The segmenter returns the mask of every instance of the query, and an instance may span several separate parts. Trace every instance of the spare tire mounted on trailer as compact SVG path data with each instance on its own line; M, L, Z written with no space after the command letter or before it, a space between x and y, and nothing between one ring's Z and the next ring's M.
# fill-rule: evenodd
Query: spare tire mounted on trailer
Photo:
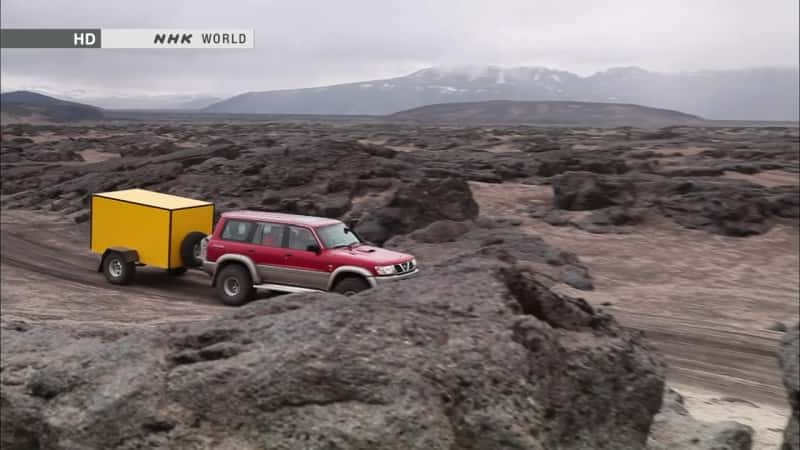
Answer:
M193 231L186 235L182 241L180 250L184 267L198 267L202 265L201 250L201 245L202 241L207 235L205 232Z

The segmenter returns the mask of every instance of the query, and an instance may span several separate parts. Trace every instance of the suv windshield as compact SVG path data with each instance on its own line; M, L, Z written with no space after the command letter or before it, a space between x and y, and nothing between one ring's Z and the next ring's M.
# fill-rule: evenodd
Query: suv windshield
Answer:
M360 242L356 235L351 231L342 223L329 225L318 228L317 232L323 244L327 248L332 248L349 246L360 243Z

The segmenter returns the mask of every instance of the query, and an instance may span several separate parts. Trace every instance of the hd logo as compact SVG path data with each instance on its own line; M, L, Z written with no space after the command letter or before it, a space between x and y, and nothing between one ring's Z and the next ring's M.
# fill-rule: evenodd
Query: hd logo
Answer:
M124 48L135 49L233 49L254 48L254 33L252 29L233 29L153 28L99 29L10 29L2 28L0 44L3 48L85 48L120 49Z

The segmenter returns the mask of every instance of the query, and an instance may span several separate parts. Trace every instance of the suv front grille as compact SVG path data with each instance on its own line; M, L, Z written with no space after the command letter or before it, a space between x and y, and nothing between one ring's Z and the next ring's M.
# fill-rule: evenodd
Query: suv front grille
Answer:
M414 267L413 261L409 261L407 262L393 265L397 273L403 273L411 271L415 268Z

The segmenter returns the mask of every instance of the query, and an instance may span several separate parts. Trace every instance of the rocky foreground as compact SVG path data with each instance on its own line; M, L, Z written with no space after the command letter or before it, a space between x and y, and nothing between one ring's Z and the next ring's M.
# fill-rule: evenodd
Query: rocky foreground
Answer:
M572 226L596 233L622 233L654 217L667 218L684 227L732 237L764 233L777 223L798 226L798 186L789 181L798 175L797 129L711 129L677 128L658 131L545 128L457 128L291 124L127 124L80 128L11 126L2 129L2 208L39 209L86 221L91 193L136 186L214 201L220 211L243 207L339 217L349 222L369 241L403 247L459 241L459 252L438 257L417 280L366 292L347 299L332 294L275 296L207 321L121 330L102 327L2 321L2 447L64 449L204 448L591 449L751 448L752 429L735 423L704 424L691 419L677 394L664 385L664 361L640 333L621 327L613 317L583 300L558 293L557 284L581 290L594 289L591 274L577 256L513 230L514 218L482 217L467 181L553 186L553 205L529 207L526 214L560 226ZM786 433L787 448L796 448L796 406ZM783 356L791 396L792 368L791 356Z
M531 270L531 264L569 265L571 258L540 242L530 243L542 256L524 261L506 251L518 243L509 235L499 242L487 242L474 255L459 257L431 269L414 282L368 291L350 299L333 294L298 294L261 300L212 320L129 331L75 328L11 322L2 324L2 448L15 449L267 448L436 449L524 449L749 448L751 429L737 424L700 425L684 411L675 416L671 398L663 408L664 364L640 333L622 328L611 316L579 299L553 293L554 279Z

